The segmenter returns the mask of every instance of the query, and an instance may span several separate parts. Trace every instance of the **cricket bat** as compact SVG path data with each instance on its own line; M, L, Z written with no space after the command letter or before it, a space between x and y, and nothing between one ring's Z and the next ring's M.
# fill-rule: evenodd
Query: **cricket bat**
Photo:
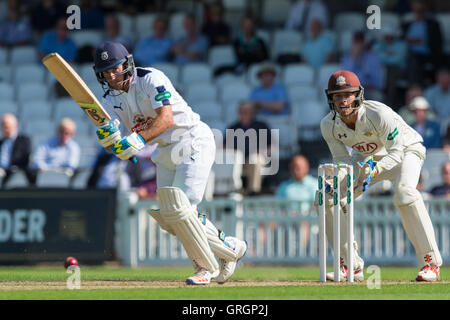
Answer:
M112 119L101 105L98 100L83 80L69 64L57 53L50 53L43 58L42 61L47 68L56 78L59 82L82 109L96 126L102 126L107 124Z
M98 100L83 80L71 66L57 53L50 53L43 58L42 61L47 68L55 77L96 126L102 126L107 124L111 119L110 115L109 115ZM136 158L134 157L129 160L134 163L136 162Z

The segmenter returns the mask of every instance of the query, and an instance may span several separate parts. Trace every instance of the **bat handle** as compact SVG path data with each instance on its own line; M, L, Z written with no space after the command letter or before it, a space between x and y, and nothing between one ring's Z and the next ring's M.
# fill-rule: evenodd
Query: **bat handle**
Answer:
M128 160L135 164L136 163L138 162L136 157L134 156Z

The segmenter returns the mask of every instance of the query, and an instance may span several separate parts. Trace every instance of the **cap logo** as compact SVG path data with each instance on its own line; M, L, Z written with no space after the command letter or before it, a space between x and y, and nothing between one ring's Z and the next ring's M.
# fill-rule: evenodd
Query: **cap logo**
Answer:
M342 86L346 84L346 80L344 76L340 75L342 76L339 76L336 80L336 85L338 86Z
M107 51L105 51L101 53L101 59L103 60L107 60L108 59L108 55Z

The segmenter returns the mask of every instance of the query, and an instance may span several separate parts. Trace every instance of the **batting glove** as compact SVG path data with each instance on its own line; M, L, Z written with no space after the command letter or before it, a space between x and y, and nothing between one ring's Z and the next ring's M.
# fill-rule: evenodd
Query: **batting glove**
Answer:
M96 134L101 145L105 148L106 148L112 145L121 140L121 133L119 127L121 122L117 119L113 120L115 121L110 121L107 125L101 126L101 127L97 129Z
M112 152L116 155L119 159L124 160L132 159L138 152L144 148L145 142L143 138L137 133L135 132L130 135L125 137L117 142L113 145L111 147Z
M362 168L363 181L362 188L363 192L366 191L370 184L373 178L381 172L381 168L377 165L377 162L373 161L373 157L369 157L367 160L359 162L359 164Z

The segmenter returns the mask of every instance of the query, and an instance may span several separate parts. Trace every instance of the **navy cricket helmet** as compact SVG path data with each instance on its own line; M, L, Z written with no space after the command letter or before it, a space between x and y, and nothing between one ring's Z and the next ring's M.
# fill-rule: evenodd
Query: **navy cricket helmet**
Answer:
M124 70L119 74L127 74L131 77L134 71L134 61L132 56L124 46L120 43L113 42L107 41L98 46L95 51L94 58L94 65L93 67L98 80L102 86L107 85L107 82L103 75L103 72L109 69L114 68L124 63Z

